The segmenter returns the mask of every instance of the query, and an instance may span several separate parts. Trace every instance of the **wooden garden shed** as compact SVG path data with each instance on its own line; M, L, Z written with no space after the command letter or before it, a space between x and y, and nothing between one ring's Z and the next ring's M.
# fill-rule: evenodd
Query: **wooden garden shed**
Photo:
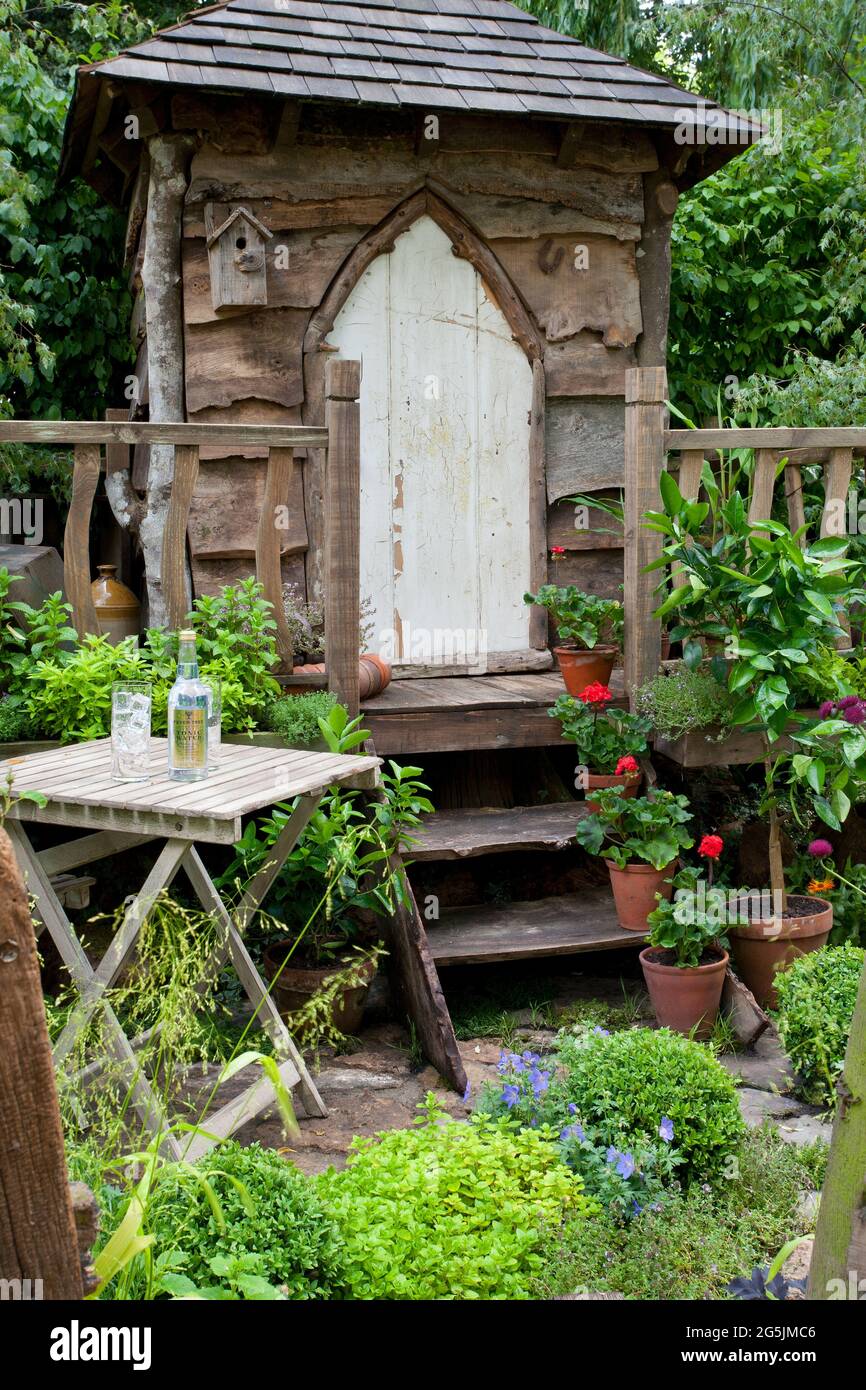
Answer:
M380 754L490 756L490 750L542 749L561 742L547 709L562 687L551 658L543 612L524 605L523 593L548 579L548 554L557 547L555 580L614 597L623 581L624 540L578 525L570 495L623 485L626 371L665 365L672 221L680 194L756 139L757 126L653 75L552 31L505 0L233 0L204 10L114 58L80 69L66 131L61 175L81 175L128 215L126 240L136 364L123 414L152 421L319 426L325 416L325 364L335 358L360 361L360 538L344 536L375 625L374 642L402 677L362 709ZM321 449L308 448L272 477L261 446L233 453L202 442L197 473L178 479L170 449L137 445L130 465L108 462L106 488L118 524L139 533L152 616L162 617L159 555L171 487L188 489L188 583L201 594L252 570L262 508L282 508L280 574L310 601L322 599L330 492ZM455 860L520 849L556 850L572 841L575 805L542 805L513 788L493 797L490 770L431 827L417 860ZM518 923L490 921L472 950L458 924L438 926L433 958L487 960L527 953L527 933L551 954L611 943L619 929L586 909L551 915L540 901ZM438 989L419 918L415 931L417 997Z

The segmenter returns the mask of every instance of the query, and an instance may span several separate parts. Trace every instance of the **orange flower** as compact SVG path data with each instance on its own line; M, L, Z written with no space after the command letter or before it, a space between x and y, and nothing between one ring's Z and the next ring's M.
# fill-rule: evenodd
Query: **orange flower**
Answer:
M829 879L816 880L814 879L810 881L807 887L807 893L810 895L817 895L832 890L835 886L834 879Z

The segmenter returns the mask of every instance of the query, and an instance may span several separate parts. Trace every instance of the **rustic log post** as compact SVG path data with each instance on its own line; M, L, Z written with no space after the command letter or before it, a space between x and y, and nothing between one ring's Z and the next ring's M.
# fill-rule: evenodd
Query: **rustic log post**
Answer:
M154 422L183 422L185 417L184 380L184 349L181 260L183 204L187 186L187 164L194 142L191 137L159 134L149 139L150 173L142 279L146 310L150 420ZM150 625L163 627L169 619L163 588L162 552L175 468L175 450L169 445L150 446L146 499L138 531L144 557Z
M360 550L360 410L358 400L360 392L360 363L356 361L330 361L327 366L325 387L328 440L325 487L325 661L329 688L354 718L359 710Z
M640 286L642 330L636 346L636 358L640 367L665 366L669 320L671 260L671 228L680 195L667 169L663 167L644 176L644 219L637 261Z
M287 507L295 465L294 451L290 449L270 448L268 458L265 492L256 537L256 578L262 585L264 597L273 605L273 618L276 623L276 643L280 664L279 670L292 673L294 660L292 636L286 618L282 595L281 547L280 513Z
M77 1235L65 1163L63 1139L36 952L36 941L26 892L7 833L0 828L0 1279L30 1281L30 1297L37 1296L35 1281L41 1281L41 1296L49 1300L82 1298L82 1276Z
M174 471L163 536L161 569L162 593L168 627L173 630L183 627L192 605L192 591L186 552L187 529L191 504L199 469L199 446L174 446Z
M89 545L89 534L93 503L100 475L100 449L98 444L80 444L75 447L74 454L71 501L64 534L64 585L67 598L72 606L72 621L80 640L88 633L99 634L99 628L92 598Z
M828 1166L820 1204L809 1278L808 1299L863 1298L866 1282L866 969L864 965L851 1025L842 1075L837 1085L840 1102L833 1127Z
M659 479L664 467L667 380L664 367L628 369L625 375L625 472L624 559L625 673L626 692L631 698L637 687L656 674L661 657L661 627L652 614L658 605L654 592L658 577L656 573L644 574L645 566L660 556L662 548L661 536L643 526L641 520L645 511L659 508Z

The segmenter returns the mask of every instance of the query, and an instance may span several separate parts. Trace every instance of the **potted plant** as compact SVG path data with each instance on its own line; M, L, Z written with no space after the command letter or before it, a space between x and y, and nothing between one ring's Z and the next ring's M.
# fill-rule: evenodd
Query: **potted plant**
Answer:
M614 663L622 647L623 611L621 601L601 598L584 592L573 585L562 587L549 584L540 587L537 594L524 593L524 603L545 607L555 622L557 646L553 647L568 693L574 696L595 681L605 684L609 681Z
M400 767L392 761L381 775L382 800L365 806L358 792L334 788L324 797L270 890L268 915L259 914L248 934L251 947L260 953L280 1011L294 1017L341 972L345 972L345 985L332 997L332 1023L342 1033L356 1032L361 1024L364 1003L377 966L378 919L391 915L405 892L404 867L397 851L409 844L422 814L433 810L417 767ZM250 823L235 848L235 858L217 883L242 894L246 881L266 862L269 851L296 807L281 804L264 821ZM343 741L351 743L353 720L343 730ZM329 728L331 746L340 742Z
M609 688L598 681L584 688L576 698L568 694L560 695L548 714L560 721L563 736L574 743L579 762L575 784L587 793L612 786L622 787L625 796L636 796L641 780L641 773L637 758L647 751L646 737L650 727L649 720L612 706L613 697ZM598 810L596 801L587 800L592 810Z
M640 952L640 961L652 1006L658 1023L688 1036L703 1038L710 1036L718 1014L728 961L725 932L729 916L729 897L722 888L712 886L712 863L724 847L720 836L708 835L701 840L698 853L709 860L709 876L704 880L699 869L691 866L680 869L673 877L671 899L659 894L656 907L649 915L649 945Z
M672 890L670 881L681 850L694 844L686 825L691 819L687 797L659 790L646 797L628 798L620 788L615 787L597 792L598 810L578 823L575 836L583 848L606 859L619 923L623 928L644 933L657 896L670 897Z
M795 699L797 669L817 659L823 647L844 636L838 616L844 605L864 601L862 563L847 557L844 537L827 537L807 546L783 524L769 519L749 523L744 498L735 490L718 510L725 529L711 545L702 532L708 504L685 502L670 475L663 473L660 486L664 511L648 513L643 523L666 537L658 566L677 568L661 581L663 600L655 616L679 615L685 664L698 665L704 654L689 630L715 614L726 640L728 689L737 698L730 717L732 725L757 730L761 737L765 785L762 805L769 822L769 875L774 908L770 917L730 930L736 966L760 1003L774 1003L772 980L775 969L810 941L825 941L833 921L830 903L786 893L778 806L784 790L783 771L788 770L787 783L810 787L816 813L830 825L847 817L850 801L837 779L847 779L846 756L866 766L866 739L856 732L864 750L855 754L851 743L832 751L832 737L846 727L844 718L833 726L796 716ZM777 751L787 730L798 743L811 735L820 741L811 758L802 750L794 763L788 751ZM830 777L827 758L837 770Z

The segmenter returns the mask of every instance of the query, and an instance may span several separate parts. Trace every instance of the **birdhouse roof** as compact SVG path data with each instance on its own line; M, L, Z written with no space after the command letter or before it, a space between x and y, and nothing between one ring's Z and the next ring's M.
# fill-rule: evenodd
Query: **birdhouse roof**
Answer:
M715 145L745 147L761 135L760 125L649 73L541 25L534 17L506 0L249 0L230 0L226 3L190 13L185 20L113 57L79 70L79 88L85 75L198 89L372 105L607 122L668 128L693 123L700 130L712 124Z
M270 239L273 234L254 214L244 207L239 207L234 209L228 217L217 227L207 233L207 246L211 247L235 222L241 219L254 229L265 239Z

